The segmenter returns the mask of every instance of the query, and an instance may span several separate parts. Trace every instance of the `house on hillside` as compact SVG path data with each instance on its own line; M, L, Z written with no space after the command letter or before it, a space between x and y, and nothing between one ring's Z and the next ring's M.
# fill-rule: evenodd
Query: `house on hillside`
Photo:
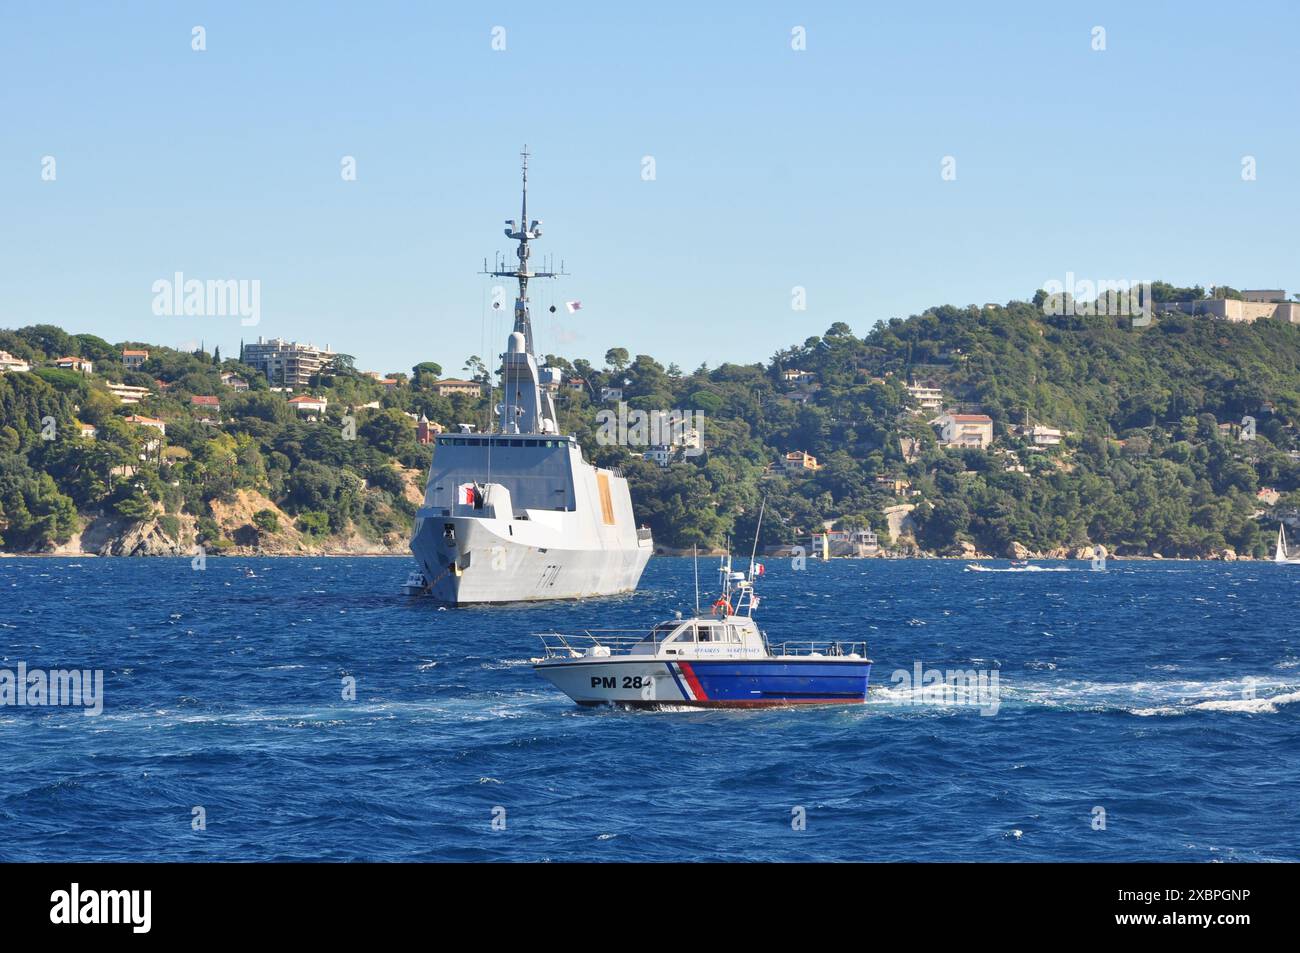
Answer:
M54 363L56 367L60 369L71 370L87 375L93 373L93 364L91 361L72 356L58 358Z
M792 451L784 455L782 466L787 473L796 473L821 470L821 465L814 456L803 451Z
M968 447L984 449L993 443L993 423L991 418L983 414L956 414L948 413L940 416L932 422L939 427L939 443L944 446Z
M191 406L198 414L199 422L213 424L220 422L220 406L219 399L214 396L191 396Z
M1160 303L1159 310L1178 311L1196 316L1202 315L1234 323L1252 323L1259 320L1278 320L1290 323L1300 323L1300 302L1288 301L1286 292L1280 289L1242 290L1240 299L1230 298L1214 298Z
M943 394L941 388L920 384L907 384L907 390L910 396L917 401L921 413L936 413L943 409Z
M106 384L108 391L118 398L123 405L134 405L139 403L151 393L148 388L110 382Z
M1018 426L1013 428L1014 432L1026 440L1033 449L1041 449L1060 445L1063 435L1061 430L1040 424Z
M308 420L315 420L316 416L325 412L327 405L327 398L301 395L289 399L288 404L299 413L308 415Z
M482 384L474 381L455 379L449 379L438 382L434 385L439 396L447 396L459 394L477 397L482 394Z
M32 366L26 361L18 358L6 351L0 349L0 373L13 372L29 372Z

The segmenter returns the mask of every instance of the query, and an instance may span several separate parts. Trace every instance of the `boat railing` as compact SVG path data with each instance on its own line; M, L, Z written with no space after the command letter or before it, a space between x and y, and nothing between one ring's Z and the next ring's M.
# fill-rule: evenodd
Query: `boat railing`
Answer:
M641 527L637 529L637 540L651 540L653 535L651 529L647 527Z
M802 640L768 644L769 653L773 656L794 657L818 657L837 658L855 656L867 659L867 641L815 640Z
M573 658L629 655L635 647L641 647L649 654L653 654L652 649L672 635L673 630L663 632L631 629L588 629L578 633L563 633L555 632L538 634L547 658Z

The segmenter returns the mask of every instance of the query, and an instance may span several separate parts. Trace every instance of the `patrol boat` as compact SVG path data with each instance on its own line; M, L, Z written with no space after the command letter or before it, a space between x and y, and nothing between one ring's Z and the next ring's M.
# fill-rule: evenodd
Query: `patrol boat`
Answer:
M539 635L545 655L533 660L534 670L580 705L649 708L697 707L738 708L781 707L799 705L861 704L866 701L871 663L865 642L809 641L770 643L752 617L760 599L754 591L755 574L763 571L751 560L748 572L733 572L729 555L720 564L722 590L710 613L663 622L641 634L621 630L588 630L578 634L547 633Z
M402 588L408 594L427 594L454 605L582 598L634 591L654 548L650 530L637 528L626 479L618 469L596 467L586 461L575 436L559 434L554 399L563 379L560 369L540 366L534 351L528 294L529 279L558 277L564 272L548 267L532 271L530 242L542 235L541 220L529 220L527 205L527 149L523 157L523 196L520 220L508 220L505 235L518 242L515 267L499 259L485 274L518 281L513 328L501 359L501 401L495 408L499 432L479 433L463 424L460 432L437 435L423 504L416 513L410 546L419 566Z

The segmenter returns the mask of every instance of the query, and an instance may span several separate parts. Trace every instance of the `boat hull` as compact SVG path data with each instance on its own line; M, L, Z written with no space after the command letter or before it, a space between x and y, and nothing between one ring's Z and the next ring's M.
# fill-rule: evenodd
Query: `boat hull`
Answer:
M610 659L596 658L536 662L535 671L581 705L610 704L633 707L681 706L731 708L786 707L800 705L862 704L866 701L871 663L868 659L834 658L721 660L667 660L655 657Z
M411 549L428 581L426 592L440 602L461 605L590 598L634 591L652 553L651 543L638 540L634 534L626 542L597 540L589 549L563 545L576 534L524 522L462 517L439 517L423 520L411 542Z

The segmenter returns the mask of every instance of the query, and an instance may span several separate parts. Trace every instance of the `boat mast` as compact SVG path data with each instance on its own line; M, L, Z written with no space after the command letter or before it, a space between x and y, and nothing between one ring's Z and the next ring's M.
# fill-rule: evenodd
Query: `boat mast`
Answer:
M751 551L751 556L749 564L749 575L751 582L754 576L756 561L756 555L763 518L765 511L766 498L764 496L761 506L756 526L754 541Z
M507 269L505 258L498 256L491 271L485 267L483 273L491 276L516 279L518 286L518 296L515 303L513 330L524 334L527 352L535 356L534 343L528 301L528 281L533 278L553 278L565 276L563 261L558 271L550 264L545 265L544 270L530 271L529 261L531 257L530 241L538 239L542 235L541 220L529 220L527 206L527 177L529 153L526 144L521 152L522 174L521 211L519 220L507 220L504 235L518 243L515 253L519 264L512 269Z
M529 220L527 205L527 177L529 153L526 144L521 153L522 166L521 219L506 221L505 235L518 243L515 254L518 263L512 268L508 267L506 258L498 253L490 270L485 259L483 273L495 277L516 279L519 291L515 300L513 333L523 336L524 364L533 369L526 371L526 379L519 379L518 363L512 379L507 379L504 365L502 371L503 400L499 407L502 432L520 432L520 422L525 423L533 433L542 431L544 421L557 421L550 391L540 386L528 300L528 281L533 278L553 278L565 275L563 260L558 271L548 262L542 270L530 270L531 247L528 243L542 235L541 220ZM519 420L530 413L533 418L529 421Z

